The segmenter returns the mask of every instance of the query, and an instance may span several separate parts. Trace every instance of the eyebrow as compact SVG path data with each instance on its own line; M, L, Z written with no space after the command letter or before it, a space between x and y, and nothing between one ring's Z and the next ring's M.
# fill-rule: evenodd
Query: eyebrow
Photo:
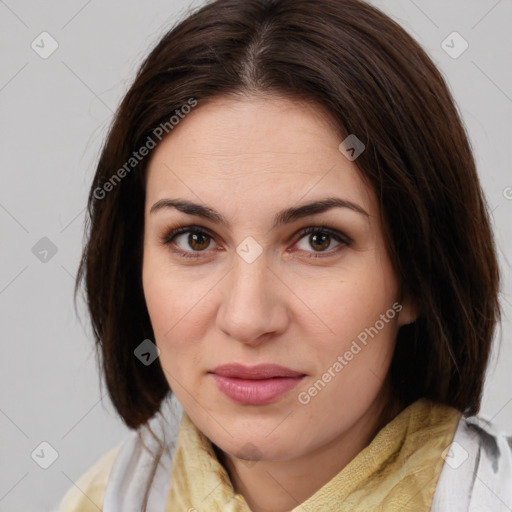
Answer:
M371 216L360 206L348 200L336 197L327 197L327 198L288 208L277 213L274 218L273 229L281 225L291 223L299 219L324 212L334 208L347 208L367 217ZM165 198L158 201L150 208L150 215L165 208L174 208L186 214L198 216L230 228L230 223L222 214L207 206L202 205L186 200Z

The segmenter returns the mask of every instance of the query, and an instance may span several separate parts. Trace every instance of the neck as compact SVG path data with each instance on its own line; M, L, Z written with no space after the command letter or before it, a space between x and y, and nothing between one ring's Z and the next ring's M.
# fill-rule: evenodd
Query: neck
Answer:
M304 502L336 475L364 448L370 443L380 429L395 417L401 411L400 407L395 401L379 396L360 419L347 430L328 443L313 451L292 459L275 461L260 460L250 464L245 460L241 460L221 450L213 444L219 460L229 474L235 492L243 495L252 512L287 512ZM388 396L388 391L382 391Z

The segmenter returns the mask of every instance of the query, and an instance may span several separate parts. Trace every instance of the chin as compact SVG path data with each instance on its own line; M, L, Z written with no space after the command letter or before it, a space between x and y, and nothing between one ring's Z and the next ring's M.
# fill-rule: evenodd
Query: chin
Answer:
M278 432L268 435L276 426L275 422L272 427L259 428L255 427L255 432L249 432L243 429L230 429L229 432L233 437L223 431L219 436L215 435L211 437L207 435L212 442L224 452L241 460L253 461L275 461L291 459L299 455L298 450L298 446L303 447L303 443L301 443L285 431Z

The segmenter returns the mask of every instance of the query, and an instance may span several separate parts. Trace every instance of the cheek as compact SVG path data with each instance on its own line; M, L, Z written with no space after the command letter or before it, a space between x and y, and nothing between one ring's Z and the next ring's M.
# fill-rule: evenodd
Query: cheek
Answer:
M177 271L169 262L165 255L159 251L148 248L144 253L143 274L143 286L145 299L155 338L155 342L160 351L160 361L165 370L174 375L185 374L185 368L195 364L201 340L204 336L204 330L208 324L209 313L208 293L215 282L211 276L200 276L189 272Z
M315 336L311 356L315 361L316 379L321 378L317 388L323 391L323 384L328 383L329 392L322 392L324 399L336 396L336 400L342 400L350 402L360 400L364 403L378 392L387 374L392 357L398 326L398 313L400 306L397 302L397 286L390 267L373 258L366 259L361 266L354 266L339 279L324 282L323 292L311 296L311 309L317 313L325 325L324 334ZM309 329L304 323L302 329Z
M328 335L318 339L338 350L342 349L354 339L378 322L377 329L382 332L383 337L394 337L394 324L397 314L393 306L397 299L397 287L390 270L383 265L375 264L370 259L358 267L354 267L342 272L340 276L323 279L317 279L315 284L320 287L315 292L311 294L311 283L303 280L304 289L299 290L297 294L303 297L310 310L316 314L314 319L309 313L307 323L303 323L303 328L311 331L311 321ZM382 324L381 315L386 315ZM308 285L310 289L309 295L307 291Z
M345 281L326 291L317 307L324 307L322 317L331 330L324 336L317 336L310 347L309 360L314 361L315 371L300 390L299 402L308 406L311 416L324 414L325 409L331 411L332 422L328 428L333 434L340 425L347 426L366 411L377 397L385 381L392 358L398 326L398 308L392 288L383 289L373 280L356 282ZM332 406L340 403L340 407Z

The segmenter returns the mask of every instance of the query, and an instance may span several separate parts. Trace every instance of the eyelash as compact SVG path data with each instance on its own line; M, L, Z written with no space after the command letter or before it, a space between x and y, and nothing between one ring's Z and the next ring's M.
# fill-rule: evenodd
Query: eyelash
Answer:
M306 256L313 259L331 256L337 253L345 247L350 245L352 241L350 238L338 231L324 226L311 226L299 231L296 235L297 242L307 235L314 234L327 234L342 245L332 250L326 251L319 251L313 252L311 256ZM170 246L173 240L179 235L184 233L197 234L206 234L211 239L215 239L207 229L199 226L191 225L172 229L164 236L160 239L162 244ZM174 252L185 258L199 258L205 251L184 251L180 249L170 249Z

